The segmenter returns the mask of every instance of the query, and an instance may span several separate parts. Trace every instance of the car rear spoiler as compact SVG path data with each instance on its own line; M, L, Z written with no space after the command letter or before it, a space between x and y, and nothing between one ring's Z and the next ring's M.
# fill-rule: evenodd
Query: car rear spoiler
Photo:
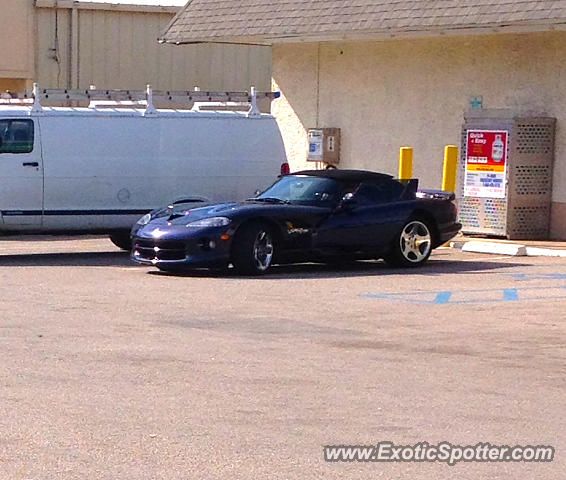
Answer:
M416 198L425 199L439 200L452 201L456 198L454 193L448 191L429 189L418 189L419 179L398 180L401 184L405 185L405 189L402 196L403 199L412 199Z
M439 190L429 189L418 189L416 192L416 198L452 201L456 199L455 194L452 192Z
M406 187L401 198L409 200L410 199L414 199L417 193L419 180L418 179L400 180L397 180Z

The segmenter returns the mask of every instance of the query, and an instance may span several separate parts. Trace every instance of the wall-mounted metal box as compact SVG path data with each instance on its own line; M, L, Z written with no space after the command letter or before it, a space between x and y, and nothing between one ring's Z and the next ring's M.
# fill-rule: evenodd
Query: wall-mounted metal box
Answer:
M308 132L309 150L307 160L314 162L323 162L327 164L335 165L339 164L340 160L341 134L341 130L338 128L320 128L316 129L309 129Z
M459 209L463 233L505 237L509 239L543 239L548 237L552 196L554 149L555 119L547 117L524 116L508 110L477 109L466 112L462 135L462 144L459 177Z

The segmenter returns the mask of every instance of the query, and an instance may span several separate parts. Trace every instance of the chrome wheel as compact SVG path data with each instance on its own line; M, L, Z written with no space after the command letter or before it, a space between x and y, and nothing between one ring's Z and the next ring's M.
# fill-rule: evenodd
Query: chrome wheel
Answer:
M267 270L271 264L273 256L273 242L271 237L268 232L261 230L258 233L253 246L253 257L257 269L262 272Z
M420 221L415 220L407 224L403 230L400 237L400 249L403 256L407 261L416 264L422 262L427 259L431 251L432 243L431 234L428 227Z

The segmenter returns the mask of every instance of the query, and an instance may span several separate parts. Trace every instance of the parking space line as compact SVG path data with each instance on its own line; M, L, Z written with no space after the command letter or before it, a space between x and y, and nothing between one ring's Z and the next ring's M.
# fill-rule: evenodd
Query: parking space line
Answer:
M511 274L511 277L517 280L566 280L566 274L562 273L542 274L526 274L520 273L522 274Z

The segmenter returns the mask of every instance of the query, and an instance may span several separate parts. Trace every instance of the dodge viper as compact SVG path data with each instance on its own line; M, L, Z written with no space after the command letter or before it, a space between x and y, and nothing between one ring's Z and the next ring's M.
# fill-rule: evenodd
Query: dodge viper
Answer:
M430 190L418 190L418 180L399 181L388 175L361 170L307 170L280 177L273 185L256 197L238 202L207 205L189 197L143 216L132 229L132 247L131 256L134 261L168 271L199 267L222 268L231 264L239 273L252 275L265 273L273 264L311 261L328 263L349 259L382 259L395 267L416 267L425 263L433 250L456 235L462 226L457 222L457 210L453 193Z

